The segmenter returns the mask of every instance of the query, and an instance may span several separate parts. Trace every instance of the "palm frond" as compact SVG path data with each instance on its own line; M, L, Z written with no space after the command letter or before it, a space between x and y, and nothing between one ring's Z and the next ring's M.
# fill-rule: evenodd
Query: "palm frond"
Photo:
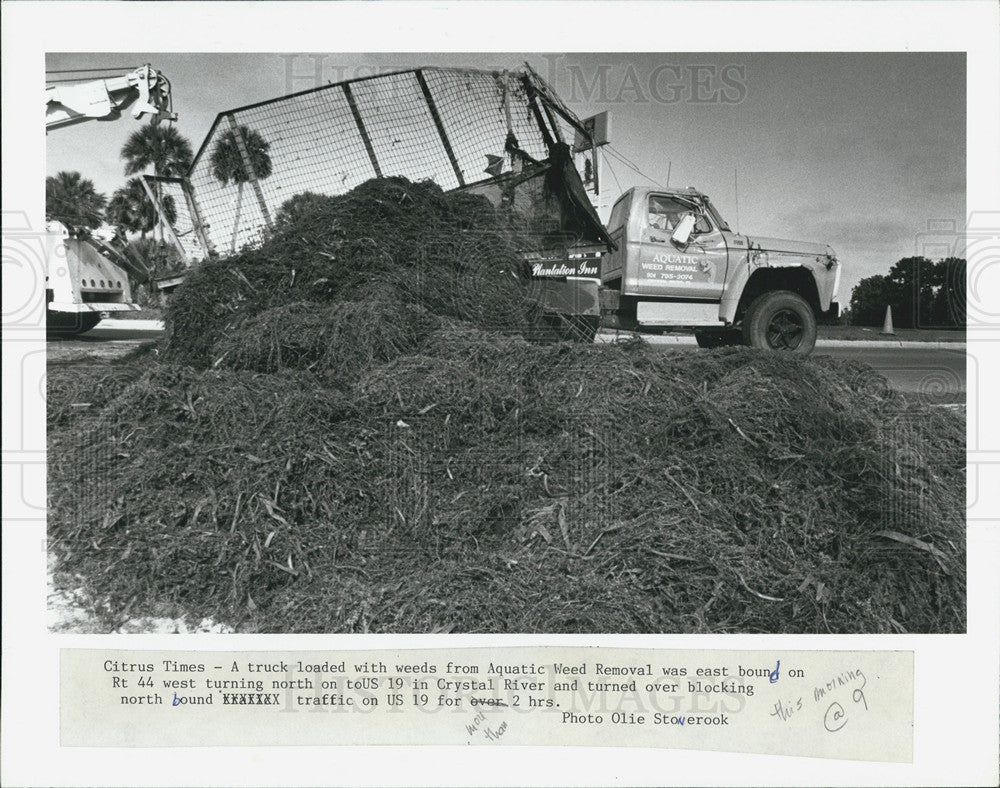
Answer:
M174 126L162 124L147 124L132 132L127 139L121 151L121 157L125 162L125 175L134 175L153 167L155 174L173 177L178 177L187 173L193 159L193 151L190 142L178 132Z

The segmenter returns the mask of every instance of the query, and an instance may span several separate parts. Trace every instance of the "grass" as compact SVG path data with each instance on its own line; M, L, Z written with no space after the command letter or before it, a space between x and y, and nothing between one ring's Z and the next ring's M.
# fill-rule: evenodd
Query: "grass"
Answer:
M819 339L832 339L856 341L877 341L894 340L912 342L947 342L964 343L966 339L965 329L895 329L894 334L888 335L882 334L880 328L874 327L848 326L826 326L822 325L818 327Z

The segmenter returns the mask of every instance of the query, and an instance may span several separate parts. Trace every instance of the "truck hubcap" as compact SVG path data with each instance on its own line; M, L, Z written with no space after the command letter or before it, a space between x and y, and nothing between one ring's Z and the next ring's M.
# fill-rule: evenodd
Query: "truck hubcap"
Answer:
M768 345L774 350L793 350L797 348L802 340L804 332L804 324L800 315L792 309L781 309L773 315L767 327L766 334Z

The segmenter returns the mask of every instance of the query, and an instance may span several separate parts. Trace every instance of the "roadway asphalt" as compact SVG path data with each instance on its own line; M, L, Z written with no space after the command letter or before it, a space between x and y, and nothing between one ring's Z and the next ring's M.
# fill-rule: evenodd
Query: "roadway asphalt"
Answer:
M964 403L966 395L966 354L964 346L955 350L934 346L923 348L910 343L904 347L873 347L864 342L852 342L847 346L816 346L814 357L828 356L864 362L883 374L897 391L936 403ZM115 327L106 327L102 324L84 335L49 343L49 352L54 357L77 357L81 355L112 356L126 352L141 342L156 339L161 332L146 325L147 321L134 321L142 326L135 329L124 325L127 321L115 321ZM668 352L690 346L666 345L654 345Z
M965 349L955 350L936 348L915 348L911 346L894 348L866 347L864 342L857 342L858 347L816 347L814 357L829 356L844 359L851 359L868 364L884 375L895 389L905 394L913 395L933 403L964 403L966 396L966 363L967 355Z
M83 345L98 343L103 343L111 341L128 341L134 343L141 341L157 340L160 336L163 330L142 327L138 329L126 328L105 328L103 322L83 335L61 338L57 340L50 340L50 345L54 341ZM121 323L130 322L145 323L145 321L117 321Z
M912 398L918 398L930 404L964 404L966 400L966 352L964 344L955 349L945 348L935 343L920 348L915 342L902 347L878 347L862 341L837 343L835 347L819 342L813 352L813 358L831 357L858 361L866 364L882 374L894 389ZM667 352L681 348L692 349L692 344L653 344Z

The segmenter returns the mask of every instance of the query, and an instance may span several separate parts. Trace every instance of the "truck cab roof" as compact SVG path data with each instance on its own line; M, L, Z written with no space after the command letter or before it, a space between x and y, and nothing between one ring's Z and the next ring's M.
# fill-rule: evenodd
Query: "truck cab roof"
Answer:
M625 198L630 198L630 202L633 206L639 203L645 203L649 195L654 194L677 198L683 202L692 203L700 209L706 210L713 218L715 222L722 230L731 232L731 228L712 203L708 195L692 187L676 188L668 188L653 186L637 186L626 190L615 203L616 208Z
M634 197L642 198L652 193L668 195L675 195L681 197L701 199L708 199L707 195L693 187L675 188L667 188L655 186L645 186L641 187L632 187L622 193L616 202L631 194Z

